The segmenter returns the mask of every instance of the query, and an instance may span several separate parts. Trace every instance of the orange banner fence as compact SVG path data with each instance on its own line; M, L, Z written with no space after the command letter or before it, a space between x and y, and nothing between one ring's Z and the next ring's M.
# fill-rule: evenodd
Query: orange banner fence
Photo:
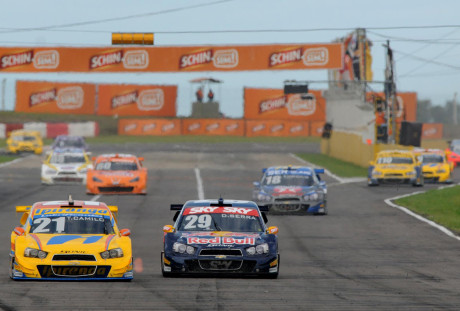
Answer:
M16 81L16 101L15 112L73 114L88 114L125 116L176 117L177 85L146 85L112 84L66 83L38 81Z
M0 47L0 72L143 72L177 72L269 70L339 69L343 67L343 43L305 44L246 45L153 47L58 47Z
M304 122L280 120L255 120L233 119L134 119L128 118L118 120L118 135L150 135L154 136L171 135L192 135L221 136L245 136L249 137L262 136L277 136L288 137L301 136L305 137L310 136L321 136L322 130L324 123L320 121L312 122Z

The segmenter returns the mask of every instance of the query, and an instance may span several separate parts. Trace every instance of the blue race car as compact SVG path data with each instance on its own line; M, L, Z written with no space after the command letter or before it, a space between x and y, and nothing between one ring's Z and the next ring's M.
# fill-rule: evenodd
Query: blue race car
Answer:
M323 174L325 169L319 168L312 168L304 166L278 166L262 169L263 176L260 182L254 182L253 196L253 200L260 204L267 205L271 214L288 214L312 214L325 215L328 213L327 206L327 186L325 181L321 181L319 174Z
M183 274L196 275L263 276L270 278L278 278L280 257L278 252L277 227L266 227L267 218L263 211L263 207L259 208L257 204L251 201L231 200L221 200L196 200L188 201L184 204L171 205L171 210L176 210L174 226L168 225L163 228L164 234L164 250L161 254L161 263L162 273L164 277Z
M80 136L58 135L55 139L51 147L53 150L58 148L62 150L63 149L83 149L84 151L88 151L88 146L85 141L84 137Z

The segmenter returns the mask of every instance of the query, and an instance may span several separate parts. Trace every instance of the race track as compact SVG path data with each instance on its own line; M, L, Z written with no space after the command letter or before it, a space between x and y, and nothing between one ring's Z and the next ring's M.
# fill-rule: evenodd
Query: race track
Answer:
M318 152L318 145L280 144L273 145L257 144L129 144L117 146L103 145L92 146L94 156L103 152L131 152L145 157L145 165L149 170L148 195L103 195L96 199L119 207L119 227L131 229L136 272L133 282L64 282L12 281L8 276L8 259L11 230L20 223L15 211L15 205L27 205L44 200L65 200L71 193L74 199L92 200L94 196L86 195L82 185L44 186L40 184L41 156L28 156L15 163L0 168L0 238L0 310L15 310L460 310L460 241L449 237L440 231L384 203L386 198L421 190L410 186L395 186L367 187L366 182L340 183L327 175L329 216L269 216L269 225L278 225L281 260L280 276L277 280L230 278L163 278L160 269L160 253L162 249L163 225L172 224L173 212L169 211L169 204L198 198L201 190L205 198L251 199L252 182L260 178L262 168L272 165L301 164L290 152ZM456 169L455 181L460 182L460 168ZM424 189L436 188L436 185L426 185ZM204 187L199 187L198 178Z

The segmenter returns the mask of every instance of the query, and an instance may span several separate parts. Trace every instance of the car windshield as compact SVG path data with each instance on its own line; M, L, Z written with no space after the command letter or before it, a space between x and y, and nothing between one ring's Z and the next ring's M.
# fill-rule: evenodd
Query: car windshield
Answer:
M187 208L183 213L178 225L179 231L219 231L242 232L262 232L263 229L258 211L255 209L239 207L213 207L197 207Z
M121 171L133 171L138 170L138 168L135 162L119 161L105 161L103 162L98 162L96 166L96 170Z
M76 139L64 139L66 140L61 140L56 143L55 145L60 148L70 147L77 148L85 148L85 144L82 140Z
M13 140L18 141L35 141L36 139L36 137L34 136L13 136Z
M422 156L423 161L421 162L426 163L443 163L444 161L444 159L442 155L432 154L426 154Z
M264 176L261 184L264 186L310 186L314 185L314 179L312 175L282 174L276 175L266 175Z
M30 232L33 233L58 234L114 234L114 230L109 217L105 217L97 215L79 214L73 214L64 216L61 215L57 216L41 216L34 218L31 227Z
M54 153L50 159L50 163L55 164L62 164L79 163L83 163L87 162L83 154L58 154Z
M380 164L413 164L413 159L409 157L380 157L377 159L377 163Z

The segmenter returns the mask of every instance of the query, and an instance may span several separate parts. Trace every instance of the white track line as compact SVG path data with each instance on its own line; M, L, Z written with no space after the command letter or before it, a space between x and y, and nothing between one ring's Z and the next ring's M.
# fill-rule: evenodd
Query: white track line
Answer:
M341 184L346 183L359 182L363 182L367 180L367 179L362 177L346 178L342 178L332 173L328 170L324 169L326 175L336 180ZM301 162L313 167L319 168L320 167L303 159L294 154L290 153L289 154L290 156Z
M0 164L0 168L5 167L10 165L21 161L30 156L26 156L28 157L23 157L15 159L11 161L5 162Z
M203 184L202 179L200 175L200 169L196 167L194 169L197 182L197 186L198 198L200 200L204 200L204 195Z
M401 198L419 194L424 193L427 191L419 191L412 193L398 196L387 199L383 201L388 205L398 209L411 216L423 222L424 222L437 229L449 236L455 239L460 241L460 237L456 235L451 231L445 227L438 224L417 214L402 206L400 206L392 202L394 200L400 199ZM441 189L451 187L457 185L455 184L452 185L439 187L438 190Z

